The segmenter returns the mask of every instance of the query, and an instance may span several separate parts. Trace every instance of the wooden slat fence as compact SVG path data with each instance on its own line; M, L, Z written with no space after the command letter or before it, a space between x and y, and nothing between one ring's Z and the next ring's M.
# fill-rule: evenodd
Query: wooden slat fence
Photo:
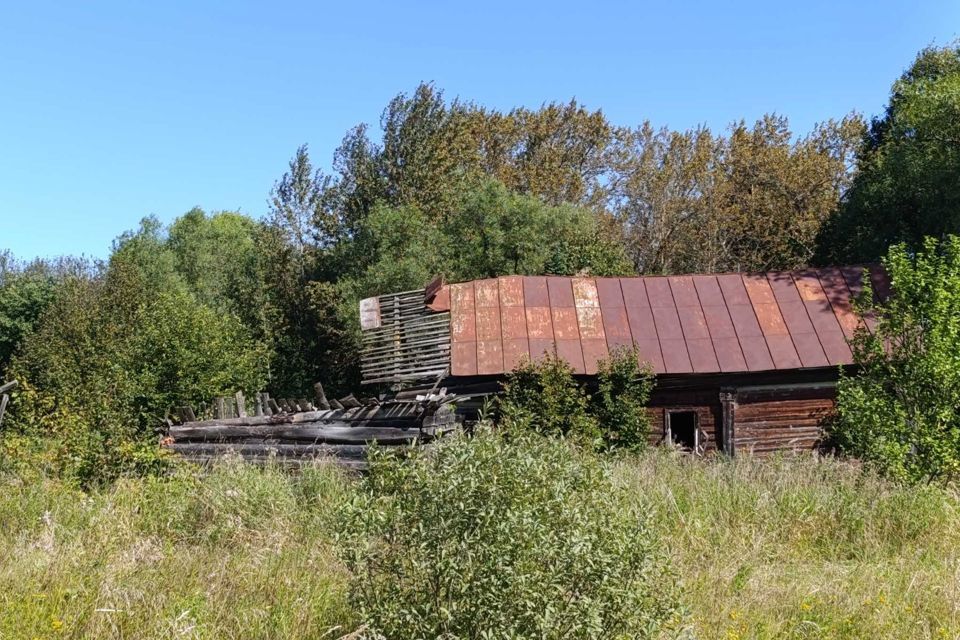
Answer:
M432 312L426 306L424 289L411 291L377 297L379 309L379 327L364 331L361 358L362 384L400 383L444 376L450 365L450 312Z

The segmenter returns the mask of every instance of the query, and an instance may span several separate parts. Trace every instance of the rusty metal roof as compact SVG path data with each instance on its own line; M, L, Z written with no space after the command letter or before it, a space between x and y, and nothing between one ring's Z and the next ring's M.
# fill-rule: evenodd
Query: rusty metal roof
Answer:
M863 266L764 273L620 278L510 276L442 286L429 306L434 311L450 310L451 374L457 376L502 374L511 370L525 357L537 358L554 350L580 374L596 374L598 361L616 347L636 344L641 356L660 374L753 372L841 365L853 362L847 340L863 322L872 329L872 320L855 316L850 302L860 293ZM882 297L890 291L885 272L873 267L869 270L874 288Z

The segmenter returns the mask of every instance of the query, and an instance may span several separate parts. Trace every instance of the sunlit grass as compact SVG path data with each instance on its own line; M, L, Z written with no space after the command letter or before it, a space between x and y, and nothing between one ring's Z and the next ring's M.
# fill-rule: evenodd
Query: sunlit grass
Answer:
M111 489L84 495L51 480L28 484L11 477L0 485L0 638L277 638L338 637L350 631L352 621L345 602L344 575L334 557L330 515L341 501L348 482L330 466L316 466L293 478L277 471L228 465L205 477L185 472L171 479L124 480Z
M83 493L53 479L0 476L0 638L338 638L360 627L345 598L348 577L335 556L336 511L353 489L355 480L322 463L291 476L278 470L226 464L209 473L183 471L168 478L124 480L108 488ZM656 526L669 547L685 591L687 638L954 638L960 636L960 502L954 492L930 487L900 488L837 461L795 457L764 461L698 461L659 451L614 463L614 477L653 510Z
M688 632L698 638L960 638L960 514L954 493L928 487L900 488L867 475L849 465L829 459L787 457L761 462L751 460L699 462L677 454L659 452L617 465L617 478L631 488L633 496L652 504L684 584L690 615Z

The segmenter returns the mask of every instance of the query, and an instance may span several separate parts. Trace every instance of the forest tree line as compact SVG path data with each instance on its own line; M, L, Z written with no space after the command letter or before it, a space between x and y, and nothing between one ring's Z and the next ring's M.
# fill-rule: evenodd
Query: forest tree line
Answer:
M769 113L753 123L736 122L722 132L703 127L682 131L611 123L604 114L573 101L500 111L446 96L430 83L389 101L377 130L362 124L347 132L329 170L321 170L305 145L296 152L269 195L269 212L263 220L232 212L189 211L166 227L151 217L116 240L109 258L101 262L70 258L24 262L0 253L0 376L22 381L0 449L6 460L28 459L82 476L154 465L155 431L170 406L201 401L240 390L299 396L320 380L334 393L357 389L358 302L362 297L421 287L438 273L453 281L509 274L622 275L764 270L877 261L896 242L919 248L926 238L960 233L960 46L925 48L892 87L887 110L868 121L854 112L819 124L807 133L795 133L784 116Z

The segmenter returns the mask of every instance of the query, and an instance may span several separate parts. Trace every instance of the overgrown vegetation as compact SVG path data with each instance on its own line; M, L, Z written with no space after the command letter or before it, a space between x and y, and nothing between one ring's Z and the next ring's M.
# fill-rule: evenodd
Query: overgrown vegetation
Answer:
M596 458L559 441L528 435L506 440L486 427L472 437L451 438L416 454L414 462L380 458L348 507L340 540L351 575L350 596L358 614L386 638L651 638L679 620L679 595L654 532L647 526L648 510L612 486L605 469Z
M914 62L893 85L889 102L883 116L874 118L857 156L857 174L842 206L821 230L817 260L837 263L877 260L892 244L905 243L912 248L920 248L928 235L936 238L960 233L960 75L960 42L943 47L929 47L920 52Z
M831 433L842 450L860 458L895 478L912 481L955 480L960 472L960 375L960 237L949 236L941 242L928 238L922 251L913 254L903 245L892 248L884 263L894 286L892 296L882 303L874 303L868 290L862 311L877 321L874 333L861 331L853 343L855 358L862 370L856 375L843 376L839 388L838 416Z
M960 521L955 484L960 466L960 325L960 239L957 138L960 47L925 49L894 87L886 114L865 130L858 115L828 122L798 137L781 116L734 124L726 134L622 127L574 102L501 112L445 97L431 84L394 98L384 111L379 138L362 125L348 132L329 174L315 169L306 148L299 149L273 190L267 219L192 210L165 228L152 218L118 239L108 260L21 263L0 252L0 375L21 380L0 438L0 637L331 637L358 631L354 637L450 637L944 638L960 636L960 595L956 590ZM557 356L522 365L509 379L497 412L501 433L454 439L400 461L380 456L370 476L358 482L321 465L293 474L226 463L202 474L173 464L158 451L158 430L170 405L195 404L238 390L300 395L319 379L333 394L354 386L357 375L357 301L364 296L419 287L438 273L457 281L515 273L618 275L801 267L815 261L873 260L885 255L895 294L886 305L866 304L879 329L853 342L860 373L843 378L834 437L843 452L866 461L866 469L834 459L693 460L646 448L651 377L630 351L612 355L588 388ZM615 461L596 452L620 451Z
M350 573L341 559L350 546L336 539L358 533L333 516L372 499L331 467L308 468L297 474L225 463L203 475L185 470L164 478L131 478L84 493L59 480L0 475L0 638L25 638L270 638L341 637L365 624L349 601ZM645 531L665 548L682 593L673 601L684 608L678 636L711 639L901 638L914 640L955 638L960 632L960 595L954 578L960 559L960 502L954 492L935 487L904 487L877 479L839 461L805 457L768 460L697 460L656 449L638 457L620 460L610 470L617 500L629 501L624 510L646 512ZM426 476L434 461L413 473L433 492L416 503L420 508L437 501L447 488ZM415 506L398 506L395 492L383 491L383 503L399 509L384 521L412 523ZM441 560L412 546L414 531L406 530L403 547L409 559ZM467 493L478 514L500 502L485 503L479 484ZM436 506L460 527L469 524L443 501ZM423 531L445 549L454 549L458 541ZM547 490L530 485L517 498L529 506L528 489L541 496ZM448 570L474 560L447 555ZM490 461L498 469L516 479L524 473ZM457 488L470 481L468 474L457 474ZM530 463L535 469L554 464L548 461ZM454 464L448 451L443 464ZM604 493L601 504L615 498Z
M150 454L168 406L208 402L213 395L244 389L301 397L319 380L334 395L357 390L359 333L356 302L363 297L419 287L440 273L452 281L511 274L620 275L803 267L811 262L879 258L891 241L902 240L914 251L924 237L960 231L950 209L958 199L954 129L960 48L954 45L924 50L893 88L887 113L867 133L858 115L822 123L805 135L795 135L784 118L767 114L754 124L734 123L727 132L658 130L649 123L623 127L575 102L499 111L445 96L428 83L389 101L377 132L363 124L348 132L328 172L317 169L306 147L299 148L270 194L268 216L259 221L237 213L191 210L164 229L154 218L119 239L110 258L100 265L71 260L20 264L7 253L0 256L0 372L22 379L24 391L14 398L0 465L40 457L48 468L86 481L156 468ZM621 403L622 393L600 388L588 411L599 426L539 425L545 429L581 431L608 446L632 448L643 426L629 417L616 435L597 433L635 409Z
M571 366L556 354L547 353L537 361L525 360L508 376L497 404L500 427L510 433L534 432L549 437L568 439L588 448L608 450L620 449L637 451L647 447L650 416L645 409L653 386L653 373L642 364L635 349L620 349L598 364L597 387L592 393L584 383L575 380Z

